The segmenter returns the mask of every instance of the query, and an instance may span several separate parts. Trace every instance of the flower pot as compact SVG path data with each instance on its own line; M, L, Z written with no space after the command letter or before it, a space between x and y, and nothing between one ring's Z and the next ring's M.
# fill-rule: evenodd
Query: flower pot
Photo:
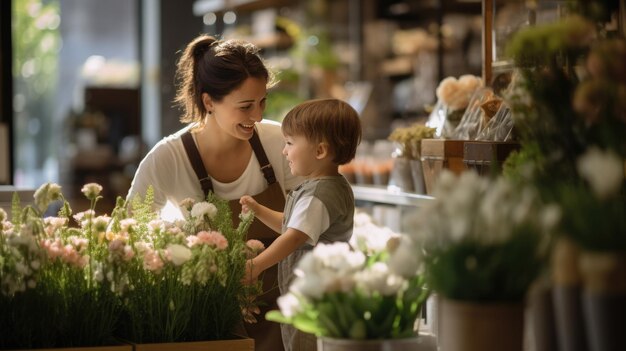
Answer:
M441 329L440 333L442 337L438 340L441 351L521 351L523 347L523 303L480 303L457 301L441 298Z
M436 347L434 338L427 336L417 336L412 338L396 339L366 340L338 339L321 337L317 339L317 351L399 351L436 351Z
M554 308L552 296L552 286L549 282L539 281L532 286L527 295L526 318L525 325L527 333L527 340L531 350L540 351L553 351L558 349L554 315Z
M415 193L420 194L425 194L426 192L423 172L421 160L409 160L413 185L413 189Z
M394 190L398 190L406 192L414 192L411 164L411 160L407 158L403 157L397 157L393 159L393 164L390 175L389 184L389 188Z
M583 292L582 296L584 316L587 322L586 329L590 351L603 351L626 350L626 335L623 330L626 323L626 253L605 253L583 252L581 256L581 269L583 280Z
M552 263L553 280L554 284L552 294L557 335L559 350L564 351L583 351L587 350L587 340L585 332L585 321L583 316L581 298L582 280L579 265L580 249L577 244L565 237L561 237L556 242L553 251Z

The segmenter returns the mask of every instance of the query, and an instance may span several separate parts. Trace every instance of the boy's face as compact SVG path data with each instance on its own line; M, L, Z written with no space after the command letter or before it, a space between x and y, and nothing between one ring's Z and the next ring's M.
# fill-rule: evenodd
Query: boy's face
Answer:
M285 135L285 145L282 153L286 156L291 172L295 176L301 176L305 177L312 176L316 169L316 165L318 161L317 156L317 144L309 141L306 137L295 135L296 136Z

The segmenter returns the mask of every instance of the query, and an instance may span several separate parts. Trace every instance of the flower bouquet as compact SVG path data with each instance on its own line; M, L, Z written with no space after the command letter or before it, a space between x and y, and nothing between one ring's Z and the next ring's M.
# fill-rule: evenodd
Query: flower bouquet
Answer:
M400 237L361 219L360 223L368 228L366 233L369 239L358 233L358 219L353 236L354 251L348 243L319 244L309 253L302 258L295 271L295 277L288 293L280 297L278 301L280 311L272 311L267 314L267 319L292 325L299 330L324 338L360 340L411 338L417 335L417 322L422 305L428 294L416 263L407 268L401 260L393 260L394 254L401 250Z
M82 190L92 205L89 210L72 215L71 207L64 199L58 184L46 183L35 192L34 206L21 207L18 198L14 196L11 219L0 209L0 330L0 348L27 348L83 346L98 346L112 343L113 332L121 310L121 304L114 294L111 282L100 275L100 270L109 265L107 260L108 244L97 235L105 230L108 218L104 216L95 217L94 210L102 187L96 184L87 184ZM63 201L58 216L43 218L42 215L52 201Z
M441 81L436 89L437 103L429 118L427 125L436 129L436 133L437 137L446 138L451 138L460 122L471 99L476 90L482 86L482 80L478 77L471 75L464 75L458 78L452 77L448 77Z

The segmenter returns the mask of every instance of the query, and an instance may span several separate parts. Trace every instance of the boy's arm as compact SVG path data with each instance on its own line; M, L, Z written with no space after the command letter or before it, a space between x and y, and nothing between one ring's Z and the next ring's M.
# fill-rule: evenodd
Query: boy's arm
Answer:
M309 237L304 233L298 230L292 228L288 228L285 233L281 235L267 248L256 257L247 262L246 279L245 279L248 283L252 282L264 271L285 258L305 243Z
M265 206L258 204L257 208L254 211L257 218L263 223L271 229L280 234L282 229L283 213L281 212L275 211Z
M278 233L281 233L282 227L283 213L281 212L275 211L267 207L260 204L249 195L245 195L240 198L240 203L242 206L242 211L246 212L250 210L254 212L256 217L263 223L271 229Z

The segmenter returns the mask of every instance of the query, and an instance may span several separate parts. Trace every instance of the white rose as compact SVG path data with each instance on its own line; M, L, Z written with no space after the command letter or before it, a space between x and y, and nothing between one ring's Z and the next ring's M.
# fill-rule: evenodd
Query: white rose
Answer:
M577 160L577 168L582 177L590 183L592 189L598 198L605 199L618 192L624 180L624 169L623 160L611 150L604 152L595 146L591 148Z

